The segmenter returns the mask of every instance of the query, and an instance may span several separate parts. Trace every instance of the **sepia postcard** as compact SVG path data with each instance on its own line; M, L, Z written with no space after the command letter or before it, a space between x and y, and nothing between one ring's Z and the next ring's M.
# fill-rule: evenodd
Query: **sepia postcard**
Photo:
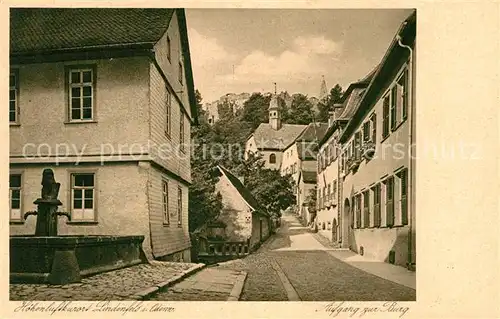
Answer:
M5 22L4 42L10 50L3 69L9 78L8 125L5 129L5 172L2 182L9 218L4 280L7 317L97 316L168 316L196 318L236 316L254 318L344 318L461 317L494 318L500 317L498 282L498 223L491 219L494 205L483 200L498 195L498 178L488 181L477 171L499 173L490 166L497 155L486 143L486 129L498 134L492 113L471 104L479 96L498 105L498 61L499 39L480 33L486 29L498 35L499 3L453 5L452 1L443 4L415 2L359 5L345 2L308 5L304 3L152 3L34 3L1 5ZM484 35L486 48L476 49L479 40L468 34L457 35L473 52L457 58L466 45L447 36L467 29L458 19L474 20L475 37ZM470 70L489 72L482 86L468 86L462 77ZM478 66L465 65L475 53ZM473 131L471 137L462 134L464 126ZM473 193L470 186L491 188ZM468 18L461 17L459 7L467 11ZM469 217L471 206L480 211Z

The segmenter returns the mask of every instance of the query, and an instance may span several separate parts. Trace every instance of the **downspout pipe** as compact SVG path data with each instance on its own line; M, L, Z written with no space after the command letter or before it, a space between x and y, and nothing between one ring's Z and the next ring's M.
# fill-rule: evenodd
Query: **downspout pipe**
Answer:
M409 46L402 43L402 37L398 34L397 38L397 42L400 47L404 48L409 50L408 78L409 99L411 102L410 106L408 110L409 130L409 160L410 158L409 167L409 172L408 176L409 180L408 187L408 201L410 207L414 206L413 205L413 170L414 168L413 161L414 156L413 151L413 134L414 136L413 127L413 110L414 106L413 89L413 49ZM415 260L414 262L412 258L413 248L412 249L413 241L413 215L415 212L410 208L410 214L408 222L409 226L408 247L408 255L407 266L409 270L414 270Z

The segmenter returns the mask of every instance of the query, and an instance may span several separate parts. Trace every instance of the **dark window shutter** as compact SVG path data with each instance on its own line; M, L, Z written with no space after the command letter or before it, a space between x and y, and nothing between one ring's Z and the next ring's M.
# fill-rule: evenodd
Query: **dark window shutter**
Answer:
M383 127L382 138L384 138L388 136L389 132L389 96L386 96L383 103Z
M372 142L375 143L376 143L376 128L377 124L376 119L376 115L375 112L372 116Z
M407 186L407 172L406 168L403 172L402 170L400 177L401 177L401 208L402 224L407 226L408 222L408 217L407 196L407 191L408 193Z
M388 227L392 227L394 224L394 207L392 199L391 201L388 201L386 207L386 215L387 219L386 224Z
M397 122L397 86L394 86L391 90L391 108L390 106L391 112L390 118L391 126L391 130L395 129Z

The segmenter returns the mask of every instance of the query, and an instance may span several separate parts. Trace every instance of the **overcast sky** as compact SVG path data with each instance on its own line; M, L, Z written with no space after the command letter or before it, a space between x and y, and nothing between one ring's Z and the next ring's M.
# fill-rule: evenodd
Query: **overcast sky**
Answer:
M401 23L411 14L411 10L389 9L287 9L186 9L188 29L195 87L201 92L205 103L215 100L226 93L257 92L268 92L273 90L273 82L277 82L279 92L286 90L292 94L298 92L318 97L322 75L324 75L329 89L339 82L344 89L352 82L364 77L380 62Z

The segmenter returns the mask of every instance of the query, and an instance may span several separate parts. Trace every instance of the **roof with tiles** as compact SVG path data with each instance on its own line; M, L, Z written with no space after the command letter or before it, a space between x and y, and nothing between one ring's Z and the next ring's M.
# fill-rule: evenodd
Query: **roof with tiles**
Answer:
M257 128L253 134L255 141L257 149L268 149L283 150L293 143L307 127L307 125L286 124L282 124L282 127L278 130L274 130L269 123L261 123Z
M311 142L319 140L323 137L326 132L328 128L328 123L324 123L314 122L315 123L310 123L305 130L301 133L297 139L297 141Z
M216 167L227 177L227 178L232 185L233 185L244 200L250 207L253 210L259 213L264 215L269 216L265 208L261 206L252 194L243 184L238 177L237 177L227 169L220 165Z
M10 22L10 54L16 54L90 48L108 47L126 45L156 43L168 28L174 9L85 8L17 8L11 9Z

